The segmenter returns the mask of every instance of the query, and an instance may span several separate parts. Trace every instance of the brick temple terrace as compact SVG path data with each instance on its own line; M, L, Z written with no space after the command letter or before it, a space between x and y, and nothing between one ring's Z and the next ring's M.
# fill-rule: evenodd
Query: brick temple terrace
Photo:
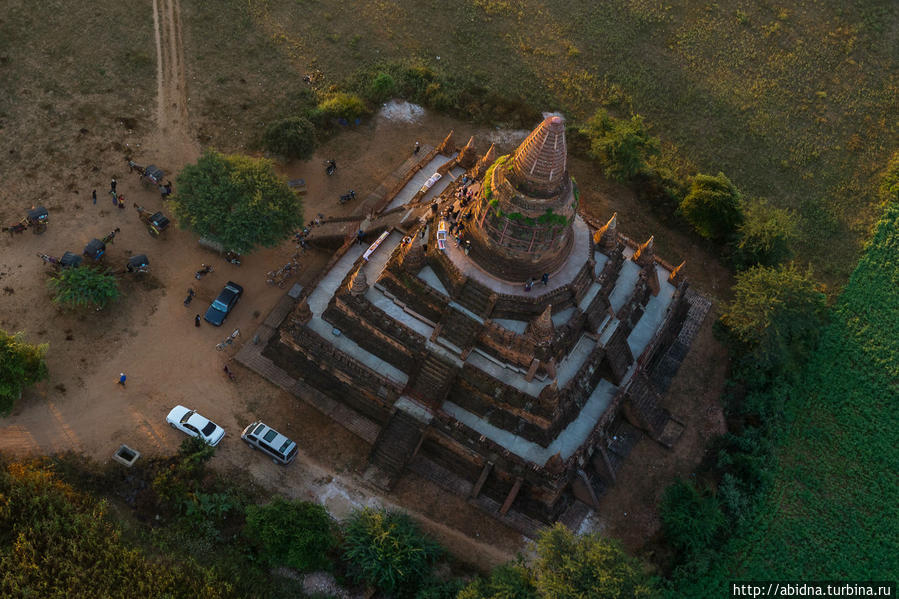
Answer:
M367 215L331 220L314 229L312 242L337 250L314 284L287 293L256 334L258 343L245 345L237 359L343 424L372 445L367 480L389 490L407 468L457 494L530 536L543 524L559 520L576 527L614 480L624 458L642 435L671 448L684 428L659 404L709 308L709 302L688 288L681 266L675 268L654 254L652 238L637 244L620 233L616 214L603 223L589 223L578 211L578 188L568 171L563 118L550 115L509 155L497 156L494 147L479 157L472 138L461 150L454 147L452 132L438 148L423 147L365 200ZM356 243L362 229L365 243Z

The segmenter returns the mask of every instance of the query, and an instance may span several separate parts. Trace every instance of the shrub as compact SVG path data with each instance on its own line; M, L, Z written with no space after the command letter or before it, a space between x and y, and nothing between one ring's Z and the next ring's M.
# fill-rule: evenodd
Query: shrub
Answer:
M395 81L391 75L382 71L373 78L369 87L367 97L373 102L379 103L384 102L389 99L395 94L397 86Z
M344 556L350 576L358 583L368 583L389 596L413 596L430 574L433 565L442 553L441 548L429 538L422 534L417 526L408 515L398 512L366 508L356 512L349 518L344 531Z
M11 335L0 328L0 415L7 415L25 387L47 378L48 372L45 357L48 348L48 344L34 345L26 343L24 339L24 333L19 332Z
M742 216L739 191L722 172L715 176L699 174L692 179L690 190L680 205L680 212L701 236L716 241L723 241L733 234L742 221Z
M263 506L250 505L246 509L246 522L243 535L258 547L260 557L272 566L283 565L302 571L310 571L320 569L330 569L331 563L329 552L334 548L336 543L332 528L332 522L326 510L321 505L300 501L290 501L277 496L271 503Z
M84 308L95 307L100 310L119 297L120 293L114 275L107 271L102 271L86 266L63 269L55 276L49 280L48 285L54 294L53 302L73 308Z
M270 151L288 158L296 158L305 159L311 156L316 146L316 134L315 127L308 119L300 117L293 117L280 120L273 123L267 128L263 138L264 145Z
M365 103L358 95L348 93L338 92L330 95L316 107L315 112L319 118L325 120L342 118L352 121L366 115L369 111Z
M796 237L798 229L796 216L790 211L773 207L765 199L756 199L743 203L743 223L737 228L738 240L735 245L732 259L738 270L757 264L765 266L773 266L790 258L791 254L791 245Z
M660 509L663 533L669 544L677 550L686 554L686 559L715 546L718 536L724 525L725 521L715 496L708 492L702 492L693 484L682 479L678 479L665 490Z
M881 183L880 189L884 197L889 201L894 201L899 200L899 151L895 151L892 155L887 164Z

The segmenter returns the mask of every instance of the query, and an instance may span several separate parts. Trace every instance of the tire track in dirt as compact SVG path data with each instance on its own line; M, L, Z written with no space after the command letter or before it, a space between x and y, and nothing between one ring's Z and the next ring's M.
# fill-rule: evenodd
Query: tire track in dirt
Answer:
M179 0L153 0L153 17L157 62L157 133L153 138L153 145L159 153L164 151L172 163L172 167L177 169L196 158L199 152L198 146L190 134L186 69L184 58L180 4Z

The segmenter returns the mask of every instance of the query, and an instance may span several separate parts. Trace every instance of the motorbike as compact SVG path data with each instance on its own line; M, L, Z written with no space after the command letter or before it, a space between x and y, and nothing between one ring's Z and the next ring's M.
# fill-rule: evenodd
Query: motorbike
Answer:
M339 203L343 204L347 202L356 198L356 195L354 190L350 190L349 193L340 196Z
M184 301L184 306L189 306L195 294L194 289L190 288L189 287L187 296Z
M199 280L208 273L213 272L213 267L204 263L200 270L196 271L195 276L196 279Z
M336 162L333 160L329 160L325 162L326 168L326 174L329 176L333 175L336 170Z
M237 253L232 251L228 251L225 255L225 259L228 263L233 264L239 266L241 265L241 255Z

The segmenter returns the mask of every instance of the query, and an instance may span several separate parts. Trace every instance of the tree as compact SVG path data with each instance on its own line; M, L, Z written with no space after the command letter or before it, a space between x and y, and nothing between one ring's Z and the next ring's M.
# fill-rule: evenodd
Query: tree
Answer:
M343 118L351 121L366 115L369 111L365 103L358 95L342 92L337 92L330 95L318 105L314 112L317 118L323 120L339 118Z
M274 171L272 161L239 155L224 155L208 150L195 164L186 166L178 176L178 194L172 201L173 209L183 227L190 228L202 236L218 240L228 249L241 253L247 253L258 246L273 247L288 237L303 221L301 203L298 197Z
M533 568L539 597L546 599L563 599L648 598L657 596L657 592L639 561L627 555L615 541L607 540L596 533L580 536L576 535L563 525L558 523L554 527L543 530L537 542L537 558Z
M442 552L440 546L423 534L408 515L393 511L366 508L355 512L349 519L344 530L344 556L350 576L358 583L368 583L389 596L413 596L428 577L434 564Z
M491 572L489 578L478 578L473 581L459 593L457 599L538 599L537 591L530 572L522 562L501 565Z
M660 153L659 139L649 134L641 116L635 115L628 120L612 118L605 110L601 109L588 122L584 132L590 140L589 155L603 164L606 176L621 182L629 181L646 169L646 161L648 157Z
M0 329L0 415L7 415L25 387L47 378L48 372L45 357L48 348L48 344L34 345L26 343L22 332L12 334Z
M698 174L693 178L689 192L680 204L680 211L702 237L718 241L723 241L732 234L742 221L742 216L739 191L725 175L719 172L717 176Z
M753 267L737 275L733 301L723 307L721 321L749 359L753 368L774 372L788 372L798 367L816 343L826 315L826 298L821 288L813 279L810 271L801 272L793 265L776 267Z
M899 200L899 151L895 151L889 160L881 181L881 192L887 201L894 201Z
M301 117L291 117L274 122L266 129L263 139L264 146L271 152L289 158L296 158L305 159L311 156L316 146L316 133L315 126L308 119Z
M13 462L0 468L0 597L77 598L121 596L144 597L150 599L177 597L217 598L233 596L230 584L216 578L212 572L189 561L175 564L172 560L149 559L142 551L123 544L119 530L108 521L103 504L59 481L51 470L36 463L25 464Z
M331 562L328 554L335 547L336 543L332 530L332 522L326 510L321 505L300 501L289 501L281 497L277 497L270 503L263 506L251 505L246 508L246 523L243 535L258 546L261 558L273 566L283 565L303 571L311 571L319 569L329 569Z
M678 479L665 490L660 509L660 516L665 537L671 547L684 554L683 561L688 561L690 557L711 547L725 523L723 514L714 495L708 492L703 493L692 484L682 479Z
M94 307L101 309L113 301L119 298L120 294L114 275L107 271L101 271L89 266L63 269L55 276L49 280L48 285L54 293L53 301L74 308Z
M798 227L795 215L790 211L773 207L765 199L756 199L743 203L743 222L738 228L738 240L734 247L733 261L737 268L744 268L757 264L765 266L773 266L788 259L791 254L791 244L796 238Z

